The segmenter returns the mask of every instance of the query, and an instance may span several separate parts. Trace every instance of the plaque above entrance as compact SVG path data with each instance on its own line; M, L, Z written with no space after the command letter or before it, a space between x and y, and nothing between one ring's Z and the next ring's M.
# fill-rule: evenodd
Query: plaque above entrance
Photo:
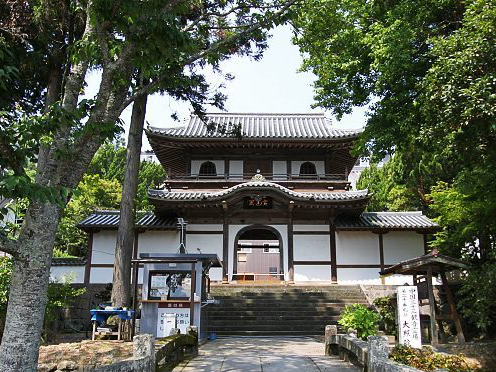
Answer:
M243 205L244 209L272 209L273 205L273 201L271 197L269 197L258 195L254 195L256 196L249 196L244 198L244 202Z

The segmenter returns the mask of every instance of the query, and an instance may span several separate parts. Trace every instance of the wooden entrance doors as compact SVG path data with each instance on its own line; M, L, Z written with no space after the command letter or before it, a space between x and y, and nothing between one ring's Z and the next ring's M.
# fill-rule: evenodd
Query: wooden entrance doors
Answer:
M253 225L241 229L236 236L234 244L233 267L233 275L232 279L239 282L262 283L272 283L277 284L284 280L284 267L282 238L278 231L272 227L267 226Z

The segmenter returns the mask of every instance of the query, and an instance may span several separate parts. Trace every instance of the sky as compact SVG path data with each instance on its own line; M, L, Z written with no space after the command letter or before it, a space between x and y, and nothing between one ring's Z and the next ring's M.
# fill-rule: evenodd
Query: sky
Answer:
M312 109L314 92L312 87L315 77L312 73L298 71L302 61L302 57L297 46L293 45L291 41L292 34L289 26L280 26L274 30L268 44L268 48L261 60L255 61L247 57L235 57L222 63L221 70L225 73L229 73L235 77L233 81L225 81L212 73L207 73L207 78L212 87L218 87L221 83L225 84L223 91L227 96L225 107L228 112L245 113L317 113L324 112L333 122L336 127L349 129L360 128L365 125L365 108L358 108L338 122L331 114L320 108ZM181 125L170 117L172 113L177 112L180 121L189 117L190 107L188 103L178 102L167 96L156 94L148 98L146 120L147 124L156 127L167 127ZM100 78L99 73L93 72L88 77L88 85L85 96L92 97L96 92ZM132 106L130 105L121 116L125 124L126 134L130 119ZM145 137L143 143L143 150L151 149ZM211 111L220 111L216 109Z

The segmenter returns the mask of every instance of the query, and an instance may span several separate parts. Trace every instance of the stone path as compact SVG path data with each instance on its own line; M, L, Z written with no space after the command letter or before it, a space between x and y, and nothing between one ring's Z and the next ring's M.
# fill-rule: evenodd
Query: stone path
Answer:
M302 337L223 337L202 346L199 351L199 356L176 367L172 372L358 372L358 368L338 359L324 356L324 345L312 338Z

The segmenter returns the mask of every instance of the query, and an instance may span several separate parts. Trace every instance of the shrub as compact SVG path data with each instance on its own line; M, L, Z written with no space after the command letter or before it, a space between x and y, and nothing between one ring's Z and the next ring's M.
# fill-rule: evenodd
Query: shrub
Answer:
M379 319L379 315L374 311L369 309L365 306L360 304L355 304L351 305L347 305L344 310L341 314L341 318L338 323L346 328L352 328L356 330L359 338L366 340L367 337L371 335L375 335L377 331L377 327Z
M463 355L453 355L436 353L429 347L425 347L421 349L417 349L402 345L397 345L390 354L390 359L402 364L408 365L415 368L425 371L432 371L438 369L446 369L450 372L469 372L474 370L474 367L469 364Z
M393 298L387 297L383 297L377 298L373 301L374 306L377 308L379 315L380 322L383 326L386 333L388 334L395 335L396 333L396 310L394 304Z
M86 288L76 289L71 286L72 279L70 278L61 283L53 282L49 283L47 294L48 295L48 299L46 307L44 325L43 338L46 342L51 337L49 330L50 326L57 317L58 311L70 305L75 298L85 293ZM12 269L12 260L8 257L0 257L0 339L2 337L8 301Z

